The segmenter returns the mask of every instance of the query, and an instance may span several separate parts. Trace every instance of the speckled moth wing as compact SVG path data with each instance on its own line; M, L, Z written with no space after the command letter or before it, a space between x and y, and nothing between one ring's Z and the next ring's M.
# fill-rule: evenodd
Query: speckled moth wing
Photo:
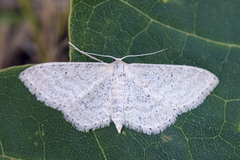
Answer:
M125 96L129 99L125 102L128 107L125 113L126 117L126 125L138 131L142 131L148 134L154 133L155 134L164 130L168 126L175 122L177 115L178 115L191 109L195 108L204 101L204 100L216 86L218 83L218 79L215 75L208 71L200 68L180 65L169 65L147 64L130 64L125 67L127 76L129 77L125 84Z
M110 104L109 100L110 86L109 76L111 71L111 69L107 63L84 63L59 62L55 63L45 63L32 66L28 68L21 73L19 77L24 83L32 94L34 94L37 98L39 100L43 102L48 106L62 111L66 120L71 122L78 130L85 131L109 125L110 121Z

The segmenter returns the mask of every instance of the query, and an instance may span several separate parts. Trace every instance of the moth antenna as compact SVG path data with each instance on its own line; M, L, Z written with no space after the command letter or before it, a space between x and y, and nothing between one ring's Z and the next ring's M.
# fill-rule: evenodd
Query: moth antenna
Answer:
M119 59L109 55L103 55L92 53L82 51L75 46L70 42L68 42L73 48L81 53L82 53L87 56L97 61L102 62L103 62L103 61L96 58L92 56L91 55L103 57L107 57L111 58L115 60Z
M82 51L79 49L74 45L70 42L68 42L71 46L72 48L87 56L97 61L102 62L103 62L103 61L96 58L92 56L87 52Z
M126 58L132 57L136 57L145 56L156 54L160 52L162 52L166 50L167 50L167 48L165 49L158 51L150 53L143 54L135 55L129 55L125 56L122 58L119 59L122 60Z
M167 50L167 48L162 50L150 53L135 55L128 55L121 58L116 58L112 56L108 55L103 55L92 53L82 51L75 46L70 42L68 42L73 48L74 49L87 56L97 61L102 62L103 62L103 61L96 58L92 56L91 55L103 57L106 57L111 58L115 60L122 60L126 58L132 57L136 57L145 56L156 54L160 52L162 52L166 50Z

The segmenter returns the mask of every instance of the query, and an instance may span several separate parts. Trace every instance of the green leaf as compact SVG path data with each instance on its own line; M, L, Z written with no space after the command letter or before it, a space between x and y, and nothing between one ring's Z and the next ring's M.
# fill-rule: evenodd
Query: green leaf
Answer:
M167 48L168 50L152 56L129 58L124 61L128 63L172 64L189 65L195 66L209 70L219 78L220 82L216 89L207 97L203 104L192 110L179 116L176 122L160 134L150 136L124 127L121 134L118 133L113 123L108 127L88 132L77 131L71 124L65 121L61 112L44 105L33 96L18 78L19 73L29 66L22 66L14 67L0 71L0 158L5 159L15 158L28 159L185 159L240 159L240 77L240 31L239 10L240 2L236 1L216 0L209 1L171 0L127 0L111 0L107 1L99 0L72 0L69 24L69 31L70 41L80 49L89 52L111 55L117 57L122 57L129 54L138 54L147 53ZM72 49L70 55L72 62L94 61ZM106 62L112 62L111 58L99 58Z

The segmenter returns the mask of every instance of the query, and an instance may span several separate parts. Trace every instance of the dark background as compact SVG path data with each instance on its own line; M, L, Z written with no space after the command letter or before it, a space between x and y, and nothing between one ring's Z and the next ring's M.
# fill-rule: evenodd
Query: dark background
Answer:
M68 20L70 5L70 0L0 0L0 69L6 68L12 66L27 64L32 63L37 63L57 61L69 61L69 57L68 34Z

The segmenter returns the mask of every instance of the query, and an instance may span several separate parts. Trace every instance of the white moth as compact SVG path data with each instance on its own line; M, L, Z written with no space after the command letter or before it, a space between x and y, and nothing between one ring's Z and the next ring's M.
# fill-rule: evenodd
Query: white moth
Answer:
M109 64L91 56L97 54L88 53L81 51L70 43L78 51L100 62L91 63L77 62L44 63L32 66L20 73L19 77L24 83L31 93L35 95L37 99L45 103L46 105L59 110L63 113L65 119L74 125L78 130L88 132L90 128L93 130L101 127L108 126L112 120L120 134L123 125L139 132L149 134L157 134L175 122L177 116L200 105L210 93L218 85L218 79L215 75L208 71L200 68L181 65L140 64L125 64L122 60L127 57L134 57L134 55L127 56L120 59L112 57L115 61ZM144 55L156 54L156 52Z

